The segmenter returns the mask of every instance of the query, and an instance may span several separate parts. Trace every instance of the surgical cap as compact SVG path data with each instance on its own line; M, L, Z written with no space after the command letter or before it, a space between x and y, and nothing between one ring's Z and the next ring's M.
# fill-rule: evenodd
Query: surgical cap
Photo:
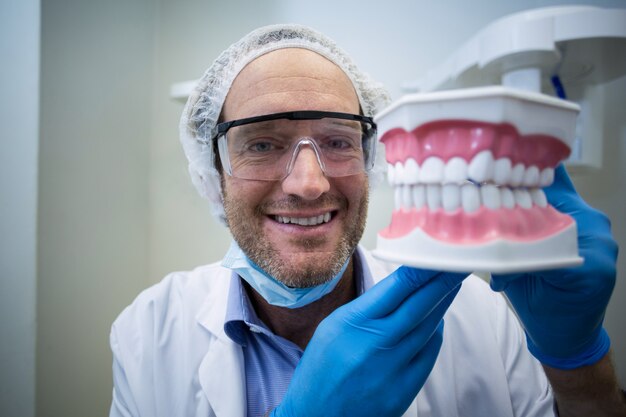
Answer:
M209 200L212 214L226 225L223 203L220 175L216 168L213 144L208 142L216 133L216 127L226 97L235 78L246 65L260 56L272 51L285 48L303 48L320 54L342 69L352 82L358 97L363 114L367 116L372 116L389 102L389 96L382 85L371 80L368 75L359 71L348 55L326 36L305 26L290 24L262 27L250 33L221 53L204 74L189 97L180 120L180 139L189 163L189 171L193 183L200 194ZM374 168L368 173L370 187L379 182L386 168L381 152L377 152L378 156Z

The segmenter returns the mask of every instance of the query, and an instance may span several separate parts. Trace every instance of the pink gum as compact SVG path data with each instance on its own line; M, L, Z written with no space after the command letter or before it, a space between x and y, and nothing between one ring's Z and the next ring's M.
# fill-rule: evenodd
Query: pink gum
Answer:
M461 120L439 120L422 125L410 132L398 127L388 131L382 136L381 141L385 144L387 162L394 164L413 157L420 166L429 156L435 156L440 158L445 162L454 157L460 157L469 162L478 153L485 150L491 150L495 159L506 157L510 159L513 165L521 162L526 166L534 165L541 169L555 166L570 155L570 148L560 140L548 135L537 134L520 136L516 128L509 123L497 124L484 122Z
M435 239L456 244L478 244L497 239L504 239L512 241L532 241L548 237L564 229L574 221L570 217L559 212L550 206L544 207L534 206L528 210L518 207L511 209L503 208L496 210L490 210L483 206L474 213L466 213L459 209L453 212L447 212L442 209L432 211L427 208L406 210L402 209L393 211L391 224L379 234L385 238L398 238L406 235L416 228L420 228L427 234Z

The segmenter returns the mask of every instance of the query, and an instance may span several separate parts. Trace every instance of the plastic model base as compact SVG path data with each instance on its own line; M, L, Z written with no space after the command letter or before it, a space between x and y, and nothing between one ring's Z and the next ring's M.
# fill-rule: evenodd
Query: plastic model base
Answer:
M377 239L377 248L372 252L375 257L388 261L421 268L446 271L471 273L476 272L508 273L551 269L581 265L584 260L577 255L576 232L575 223L558 234L535 242L519 242L503 240L495 240L482 245L452 245L432 238L418 228L401 238L385 239L379 235Z
M550 269L579 265L583 261L578 255L576 225L573 219L550 206L542 188L553 184L555 167L569 155L574 135L578 107L574 104L545 95L501 87L480 88L405 96L376 117L381 142L385 145L389 182L395 193L395 207L389 227L379 232L375 256L390 261L423 268L465 272L492 272L501 273Z

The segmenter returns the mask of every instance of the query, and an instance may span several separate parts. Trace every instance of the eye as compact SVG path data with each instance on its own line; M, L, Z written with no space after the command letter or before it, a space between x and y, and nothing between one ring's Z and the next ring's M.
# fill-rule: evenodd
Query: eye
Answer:
M327 147L334 150L338 150L347 149L351 147L351 145L346 139L342 138L330 138L327 143Z
M251 144L248 148L250 151L262 153L272 151L276 149L275 145L271 143L266 141L267 142L256 142Z

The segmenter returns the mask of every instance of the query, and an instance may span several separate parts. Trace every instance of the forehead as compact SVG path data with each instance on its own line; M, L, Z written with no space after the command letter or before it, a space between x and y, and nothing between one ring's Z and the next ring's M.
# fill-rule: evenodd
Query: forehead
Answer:
M296 48L287 48L268 53L250 62L236 77L226 98L223 108L223 121L293 110L320 110L353 113L359 113L359 101L351 81L339 67L319 54L308 50Z

